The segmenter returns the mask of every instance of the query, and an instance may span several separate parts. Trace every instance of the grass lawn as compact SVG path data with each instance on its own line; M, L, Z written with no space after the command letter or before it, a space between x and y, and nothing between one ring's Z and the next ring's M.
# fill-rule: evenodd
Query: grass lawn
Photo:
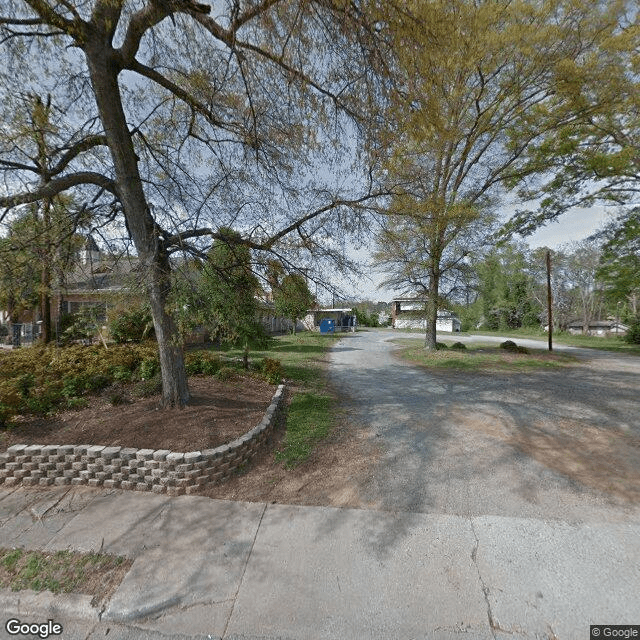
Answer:
M122 557L91 553L86 554L67 551L61 551L50 553L17 549L0 549L0 587L17 591L25 589L36 591L48 590L54 593L82 593L99 596L103 595L100 590L106 586L113 587L118 585L133 562Z
M640 345L627 343L620 337L602 337L570 334L566 332L553 333L553 343L556 344L588 348L592 348L635 355L640 355ZM470 331L463 334L494 336L503 336L514 340L527 338L547 341L548 337L546 332L539 331L529 328L507 331Z
M551 353L543 350L533 350L529 353L513 353L500 349L498 345L482 343L467 343L464 350L445 349L432 352L425 351L423 347L423 340L402 338L392 341L403 348L399 351L399 356L406 360L423 367L428 368L468 371L484 371L488 370L511 371L522 371L569 366L578 360L566 354ZM456 339L442 340L450 345Z
M314 445L328 435L334 421L334 400L328 388L325 361L325 357L329 349L340 339L351 334L345 333L322 335L318 333L306 331L295 335L278 336L272 339L267 350L255 350L250 352L249 359L255 365L259 365L264 358L278 359L282 364L285 378L293 383L293 391L286 419L286 433L281 450L277 452L276 459L283 461L286 467L291 468L307 459L313 451ZM224 352L227 356L240 358L242 354L241 350L231 349Z

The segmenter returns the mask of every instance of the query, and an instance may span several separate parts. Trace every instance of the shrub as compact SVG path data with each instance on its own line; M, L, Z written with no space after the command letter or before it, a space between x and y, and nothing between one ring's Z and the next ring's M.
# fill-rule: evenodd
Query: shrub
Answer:
M222 381L228 381L234 379L238 373L236 369L228 366L224 366L219 369L215 375L216 378Z
M151 314L149 308L145 306L138 306L119 312L110 319L109 326L110 335L116 343L135 342L140 342L155 335L153 325Z
M136 383L135 384L131 392L134 397L145 398L159 394L162 390L162 383L161 378L158 374L148 379L144 379Z
M436 350L444 350L448 349L447 345L444 343L440 342L436 342Z
M631 325L625 336L623 337L624 341L630 344L640 344L640 318L637 318Z
M466 350L466 346L464 343L460 342L456 342L451 345L450 349L459 350Z
M529 349L518 345L515 342L508 340L500 344L500 348L512 353L530 354Z
M160 367L158 358L146 358L141 362L139 371L140 377L144 380L150 380L159 373Z
M261 367L265 379L271 384L276 384L280 383L284 375L284 371L280 360L269 358L268 357L263 359Z
M221 361L218 355L205 351L196 351L187 354L185 364L186 370L188 375L215 375L220 369L222 365Z

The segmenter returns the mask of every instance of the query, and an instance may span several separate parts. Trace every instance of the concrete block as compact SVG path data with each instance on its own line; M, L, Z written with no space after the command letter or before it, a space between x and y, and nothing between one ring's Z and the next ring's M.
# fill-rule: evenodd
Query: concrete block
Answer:
M166 461L172 463L176 464L180 464L183 462L184 458L184 453L174 452L171 453L166 456Z
M87 455L90 457L97 458L99 457L103 449L105 449L105 446L98 445L94 445L89 447L87 451Z
M31 456L36 455L40 455L41 453L41 446L39 445L28 445L24 450L24 454L27 455Z
M144 460L142 461L153 459L154 450L150 449L139 449L136 454L136 458L139 460Z
M74 454L79 456L86 455L89 445L76 445L74 448Z
M24 444L17 444L15 445L9 446L6 452L15 456L17 455L21 455L28 445Z
M54 479L49 477L43 477L39 479L39 486L48 486L53 485ZM6 486L7 481L8 479L4 481Z
M88 481L88 485L93 487L97 487L102 485L104 481L100 479L96 478L90 478Z
M188 452L184 454L184 461L188 464L198 462L202 459L202 453L199 451L194 451L192 452Z
M119 456L122 461L127 461L133 459L135 459L137 451L137 449L133 448L123 448L120 452Z
M105 479L103 485L105 489L115 489L120 488L120 486L121 482L113 479Z
M101 456L105 461L110 460L118 456L122 448L123 447L116 446L114 447L106 447L101 451Z
M171 453L171 451L169 450L155 450L152 457L154 461L163 461L166 459L167 455Z
M70 484L70 478L66 477L56 477L54 480L54 485L58 486L62 486Z

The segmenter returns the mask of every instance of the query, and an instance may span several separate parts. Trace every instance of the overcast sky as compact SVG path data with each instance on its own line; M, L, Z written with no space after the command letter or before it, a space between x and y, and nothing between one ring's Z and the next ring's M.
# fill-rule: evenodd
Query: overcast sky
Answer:
M544 246L551 248L556 248L564 243L582 240L591 235L602 226L610 214L603 206L596 206L588 209L573 209L559 218L558 222L550 223L524 240L533 248ZM365 268L365 273L369 276L351 284L346 282L341 285L347 292L351 292L354 298L390 302L397 294L392 291L378 288L379 283L384 279L384 275L374 273L371 268ZM355 257L362 262L366 262L368 258L368 251L362 250L355 253ZM331 303L326 294L324 294L325 301ZM319 291L319 296L322 302L323 294ZM505 210L505 218L509 215Z

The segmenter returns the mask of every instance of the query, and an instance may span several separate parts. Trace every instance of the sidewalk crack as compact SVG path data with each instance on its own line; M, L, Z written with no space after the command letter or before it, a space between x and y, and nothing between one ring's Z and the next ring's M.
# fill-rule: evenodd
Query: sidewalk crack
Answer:
M252 555L255 544L268 504L265 503L261 514L249 552L247 556L237 588L233 598L233 604L230 611L220 639L224 639L227 633L227 630L234 612L235 606L239 592L241 588L249 561Z
M489 625L493 638L496 639L496 630L499 630L499 626L495 622L492 612L491 605L489 599L489 589L484 580L480 571L477 561L477 554L479 546L479 539L476 532L472 518L469 519L471 530L476 541L471 553L471 559L475 567L481 586L487 608L487 612Z

